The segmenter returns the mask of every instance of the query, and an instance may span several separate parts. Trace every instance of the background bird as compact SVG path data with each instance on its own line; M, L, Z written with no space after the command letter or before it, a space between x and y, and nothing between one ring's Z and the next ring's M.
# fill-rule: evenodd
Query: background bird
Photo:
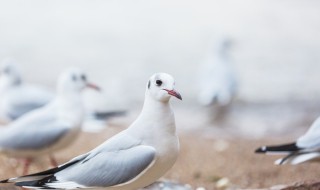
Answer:
M31 84L25 82L21 74L18 66L13 59L8 59L3 60L0 66L0 120L3 122L8 122L16 119L28 112L43 106L53 99L54 95L49 89L39 85Z
M302 163L307 161L316 160L320 158L320 117L314 121L314 122L308 131L302 136L292 143L285 144L273 146L264 146L259 148L255 151L256 153L275 154L281 154L286 155L286 156L282 158L275 161L275 164L281 165L282 164L293 164L293 165Z
M55 94L50 89L40 85L32 84L28 83L24 81L18 65L14 59L8 58L2 61L2 63L0 66L0 71L1 75L0 80L0 120L5 123L12 121L20 117L24 114L33 110L41 107L47 104L54 98ZM127 112L123 110L108 110L100 92L93 97L83 96L85 109L86 113L86 124L83 131L90 132L94 132L101 131L106 125L106 121L111 118L115 117L124 116ZM98 103L103 106L97 105L97 96L100 100ZM99 125L95 125L98 123Z
M231 63L230 56L230 49L232 45L231 39L227 38L222 38L221 39L214 41L214 43L210 44L209 50L207 54L204 62L200 71L200 79L199 83L200 91L198 99L199 103L206 106L213 104L217 104L221 106L224 106L230 103L236 92L237 88L237 84L233 67Z
M230 53L232 42L230 38L222 37L210 43L208 50L203 63L200 68L199 83L198 82L199 90L198 101L201 105L205 106L209 106L210 110L210 117L214 122L218 122L223 121L228 112L232 102L236 94L237 88L237 83L233 66L231 62Z
M1 128L0 137L0 153L17 158L22 158L25 162L23 171L24 175L28 172L28 168L33 158L43 155L49 155L52 164L56 166L56 162L52 154L56 151L64 148L72 142L74 141L79 132L84 116L84 110L81 95L82 90L87 87L98 89L96 86L88 82L85 73L79 69L73 68L62 73L58 80L56 97L49 103L45 106L27 113L7 126Z
M173 96L179 99L182 99L180 94L175 89L175 82L172 76L164 73L156 73L150 79L147 84L144 104L141 113L129 128L112 137L96 148L89 152L79 156L56 168L42 172L26 176L0 181L3 183L12 182L16 182L16 185L28 188L40 188L66 189L89 188L99 188L129 190L142 188L152 183L166 173L173 165L178 157L179 147L179 142L176 131L174 114L169 103L170 97Z

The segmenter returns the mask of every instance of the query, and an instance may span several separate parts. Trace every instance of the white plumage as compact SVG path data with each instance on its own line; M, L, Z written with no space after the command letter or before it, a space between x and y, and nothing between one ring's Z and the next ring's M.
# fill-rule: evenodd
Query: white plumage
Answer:
M156 73L149 80L146 88L144 105L140 115L127 129L112 137L99 146L87 153L79 156L56 168L36 174L5 180L1 183L13 182L17 182L16 185L31 188L45 189L45 188L68 189L85 188L121 190L130 190L142 188L154 182L167 172L173 165L178 157L179 147L179 141L176 132L174 113L171 108L169 100L172 95L182 100L180 95L175 89L175 81L170 75L163 73Z
M0 153L6 154L10 156L26 159L24 173L26 173L29 165L33 158L43 155L50 155L54 165L55 161L51 155L55 151L65 147L74 141L80 130L81 125L84 118L84 109L83 107L81 93L86 86L95 87L95 86L87 82L84 72L79 69L69 69L63 73L59 78L57 88L57 96L49 103L46 106L36 109L25 114L5 127L1 128L0 139Z
M217 40L214 44L210 44L210 47L203 64L201 66L200 72L199 89L199 93L198 100L200 104L207 106L213 104L224 106L228 105L231 101L236 93L237 85L234 71L231 62L229 53L230 49L231 43L230 39L224 38L223 39Z

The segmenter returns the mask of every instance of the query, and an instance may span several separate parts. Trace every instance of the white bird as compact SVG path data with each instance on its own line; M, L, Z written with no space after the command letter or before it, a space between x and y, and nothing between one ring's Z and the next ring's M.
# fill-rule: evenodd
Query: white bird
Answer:
M237 84L234 71L231 62L229 58L229 51L231 44L231 40L227 38L223 38L215 43L214 45L210 44L209 52L208 52L205 60L200 70L199 83L199 93L198 100L200 104L206 106L214 104L221 106L225 106L229 104L233 98L236 92Z
M43 106L50 102L55 96L53 92L44 86L33 84L28 83L23 80L22 75L16 62L12 59L5 59L0 66L0 121L8 123L20 117L26 113ZM93 103L97 97L101 98L102 96L98 92L94 98L88 97L83 97L84 104L86 112L86 121L90 121L89 126L87 125L86 129L89 131L93 129L92 123L97 122L103 124L103 129L106 124L105 121L111 118L125 115L125 111L118 111L106 110L107 106L101 105L97 105L93 105ZM99 106L98 110L96 109Z
M81 94L82 90L86 87L98 88L95 85L88 83L84 72L79 69L74 68L64 71L59 78L57 86L57 92L56 96L50 103L45 106L27 113L7 126L2 128L0 134L0 153L16 158L21 158L25 160L24 168L23 171L24 175L27 174L29 165L32 161L32 159L41 155L49 155L52 164L56 166L52 153L65 147L74 141L79 132L84 116L84 111Z
M24 82L20 73L19 69L14 60L10 59L5 59L0 66L0 120L3 122L9 122L18 118L24 114L32 110L39 108L43 106L53 99L54 95L50 90L44 87L38 85L30 84Z
M156 73L150 79L146 87L145 99L142 111L136 120L127 129L112 137L99 146L87 153L79 156L56 168L42 172L25 176L5 180L0 183L6 183L15 182L17 186L21 186L26 188L51 189L103 188L110 190L130 190L142 188L154 182L168 171L173 165L178 157L179 147L179 141L176 132L174 113L169 102L170 97L173 96L182 99L180 94L175 89L175 82L172 76L165 73Z
M302 136L292 143L285 144L273 146L264 146L259 148L254 151L257 153L274 154L278 154L287 155L283 158L279 159L275 161L275 164L279 165L286 164L290 164L294 165L302 163L308 161L320 159L320 117L318 117L311 126L309 130Z

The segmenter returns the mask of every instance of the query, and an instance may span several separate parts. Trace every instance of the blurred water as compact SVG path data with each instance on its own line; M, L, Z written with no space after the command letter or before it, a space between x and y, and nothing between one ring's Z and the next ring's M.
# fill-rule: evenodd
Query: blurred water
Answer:
M145 0L131 1L110 1L94 0L90 1L76 0L64 1L60 0L52 1L35 0L27 1L14 0L6 1L2 0L0 4L0 59L10 56L16 58L23 66L27 80L43 83L54 86L56 77L65 67L74 66L82 67L88 71L92 80L96 81L106 89L105 93L111 98L116 98L118 102L128 105L138 105L143 99L143 91L148 78L155 72L168 72L175 76L177 83L177 87L182 93L185 104L192 104L196 101L197 89L196 80L199 66L205 54L208 42L222 35L230 36L235 41L235 46L232 51L233 59L240 83L238 99L255 102L259 101L310 100L319 101L320 89L319 71L320 67L320 36L320 2L315 0L302 1L296 0L268 0L256 1L252 0L240 1L235 0L221 1L199 0L201 1L177 0L149 1Z

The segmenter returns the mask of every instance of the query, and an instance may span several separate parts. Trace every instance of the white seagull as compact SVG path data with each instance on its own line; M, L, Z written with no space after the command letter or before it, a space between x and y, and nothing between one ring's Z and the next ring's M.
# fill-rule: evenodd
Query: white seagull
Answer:
M18 118L24 114L30 111L41 107L51 101L54 97L53 93L48 89L44 87L37 85L25 83L22 78L21 74L18 67L13 59L5 59L0 66L0 120L3 122L9 122Z
M283 158L279 159L275 161L275 164L279 165L286 164L290 164L294 165L302 163L308 161L314 161L320 159L320 117L315 120L315 121L311 126L309 130L302 136L292 143L285 144L274 146L264 146L259 148L255 151L256 153L275 154L280 154L287 155Z
M24 114L28 112L41 107L45 105L50 102L54 98L55 94L50 90L41 85L31 84L24 81L21 74L18 66L14 60L7 58L2 63L0 66L0 121L8 123L20 117ZM94 131L94 126L91 125L95 122L99 122L103 125L102 129L107 124L104 122L111 118L115 117L124 116L126 113L126 111L117 111L107 110L105 105L99 105L99 109L96 110L97 105L93 105L96 97L102 98L101 93L97 93L94 98L88 97L83 96L84 105L86 112L86 116L85 120L88 121L89 126L86 124L86 131Z
M27 174L29 165L32 161L32 159L41 155L49 155L52 164L57 165L52 155L54 151L64 148L72 142L74 141L81 128L80 129L84 116L84 109L82 103L81 91L86 87L98 88L94 85L87 82L86 76L82 70L73 68L63 72L59 78L57 86L57 95L50 103L43 107L29 112L1 129L0 136L0 153L2 153L15 158L21 158L25 160L24 168L23 171L24 175Z
M225 106L229 104L233 98L236 92L237 88L237 84L234 71L231 63L229 55L231 43L230 39L226 38L222 38L213 45L211 44L205 60L200 70L199 83L199 93L198 100L200 104L205 106L214 105Z
M175 89L175 82L173 77L165 73L156 73L150 79L146 86L145 99L142 111L136 120L127 129L112 137L99 146L87 153L79 156L56 168L38 173L20 177L8 179L0 182L5 183L15 182L16 186L21 186L26 188L47 189L76 189L80 188L89 189L128 190L138 189L146 186L154 182L168 171L173 165L178 157L179 147L179 141L176 132L174 113L169 102L171 95L182 99L180 94Z

